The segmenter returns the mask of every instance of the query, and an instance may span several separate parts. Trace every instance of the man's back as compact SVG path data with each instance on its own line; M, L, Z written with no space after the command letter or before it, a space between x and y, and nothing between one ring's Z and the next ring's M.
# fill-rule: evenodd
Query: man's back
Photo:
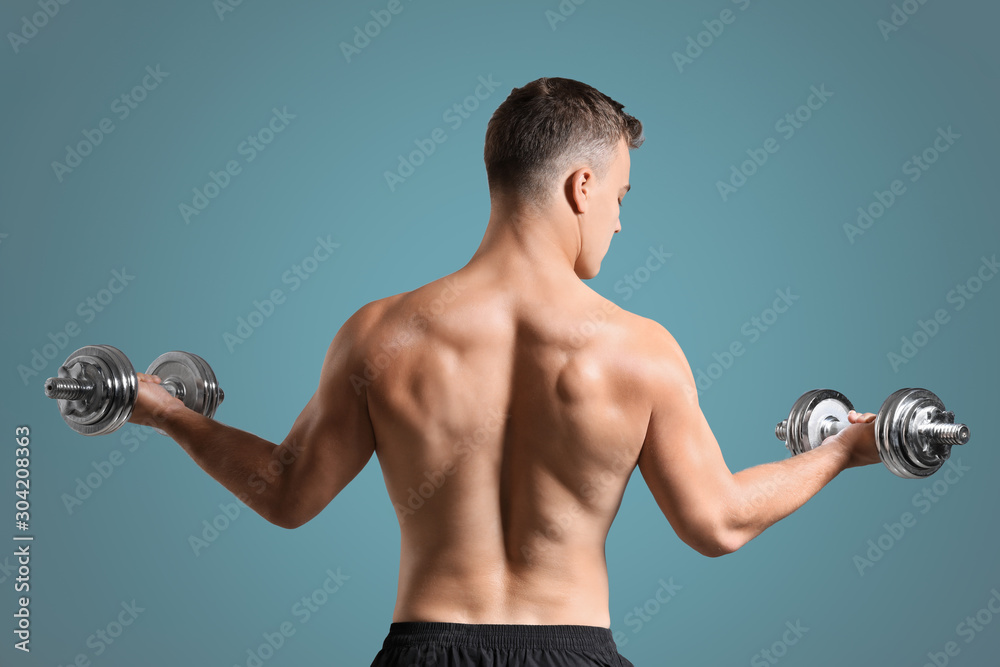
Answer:
M708 557L731 553L803 504L845 468L878 463L873 414L848 414L852 425L814 449L785 460L732 473L699 406L695 381L681 349L661 325L619 309L580 282L596 276L614 235L621 231L620 208L629 189L630 151L642 144L642 125L617 102L580 81L545 77L513 91L490 119L484 151L491 203L484 239L468 264L456 273L418 289L366 305L345 322L328 348L317 388L280 445L214 421L190 409L143 373L130 421L157 426L178 442L202 468L267 520L290 529L314 518L377 454L402 530L401 568L394 620L372 667L408 665L631 665L618 652L610 630L604 543L632 471L638 466L654 499L681 540Z
M470 265L446 278L372 304L372 318L359 357L379 369L365 392L384 480L401 526L402 553L395 621L442 621L477 623L609 625L605 539L641 450L650 409L641 382L644 319L626 312L573 278L539 285L513 274Z

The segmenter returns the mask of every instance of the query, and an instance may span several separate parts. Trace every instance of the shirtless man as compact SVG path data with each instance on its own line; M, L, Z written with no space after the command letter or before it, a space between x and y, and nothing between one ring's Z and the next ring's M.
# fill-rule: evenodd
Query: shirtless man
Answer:
M318 388L280 446L192 412L157 386L158 378L142 375L132 422L154 423L180 444L202 468L270 522L292 529L314 518L376 455L402 531L397 601L388 635L372 666L409 665L632 665L619 654L611 636L605 540L633 470L637 466L668 522L684 542L711 558L732 552L798 508L847 467L878 463L872 414L850 413L851 426L813 451L732 474L699 407L695 380L680 347L662 325L619 308L581 282L596 275L614 234L621 230L618 207L629 188L630 150L642 144L642 125L615 101L578 81L549 77L515 89L493 114L486 133L485 157L492 209L484 238L470 261L455 273L408 292L369 303L353 314L336 334L323 362ZM282 473L262 490L269 464Z

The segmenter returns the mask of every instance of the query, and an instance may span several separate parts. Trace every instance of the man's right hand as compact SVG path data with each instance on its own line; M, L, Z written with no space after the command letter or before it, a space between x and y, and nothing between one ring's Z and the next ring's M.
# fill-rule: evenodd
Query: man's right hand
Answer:
M167 392L161 385L162 381L158 376L141 373L136 373L138 381L137 394L132 413L128 421L136 424L150 426L156 428L163 428L165 420L171 412L180 409L184 409L184 403Z
M875 464L881 462L875 438L875 427L876 413L861 413L851 410L848 415L850 425L838 434L824 441L824 446L835 443L839 443L846 448L849 454L847 468Z

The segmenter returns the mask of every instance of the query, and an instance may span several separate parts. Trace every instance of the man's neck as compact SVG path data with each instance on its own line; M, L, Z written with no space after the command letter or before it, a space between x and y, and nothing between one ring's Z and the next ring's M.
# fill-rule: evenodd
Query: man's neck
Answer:
M574 271L574 263L579 250L579 240L564 231L561 235L558 226L550 220L520 216L500 217L492 214L483 239L467 266L472 267L489 267L506 275L514 275L546 282L553 281L579 280Z

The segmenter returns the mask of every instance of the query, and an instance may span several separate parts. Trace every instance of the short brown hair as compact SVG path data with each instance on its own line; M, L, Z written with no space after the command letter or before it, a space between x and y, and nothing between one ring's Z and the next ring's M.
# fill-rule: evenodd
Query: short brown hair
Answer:
M488 124L485 141L484 158L491 196L500 192L513 194L538 206L546 203L552 179L575 162L582 162L595 169L600 178L606 174L618 143L624 139L630 149L639 147L644 141L642 123L622 110L624 106L592 87L576 80L552 77L540 78L512 91L505 101L495 110Z

